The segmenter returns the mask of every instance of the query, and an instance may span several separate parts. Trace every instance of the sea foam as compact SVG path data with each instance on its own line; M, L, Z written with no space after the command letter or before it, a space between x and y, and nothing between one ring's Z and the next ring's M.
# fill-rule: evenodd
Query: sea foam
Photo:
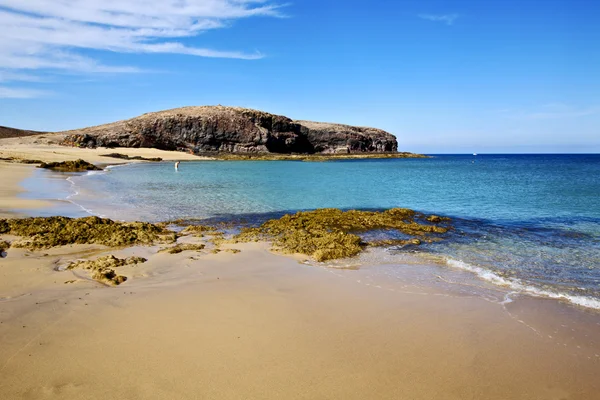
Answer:
M587 296L581 296L543 289L527 284L516 278L511 278L503 277L490 270L461 261L462 260L447 259L446 263L448 266L470 272L474 274L483 280L499 286L507 287L518 293L523 293L531 296L548 298L565 301L582 307L600 310L600 299Z

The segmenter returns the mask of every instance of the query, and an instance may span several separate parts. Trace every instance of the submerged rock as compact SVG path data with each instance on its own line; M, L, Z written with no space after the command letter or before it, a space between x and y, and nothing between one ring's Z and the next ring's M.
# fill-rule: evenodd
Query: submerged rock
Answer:
M369 244L362 241L357 233L383 229L392 229L408 235L417 237L402 242L416 245L420 244L419 236L424 238L432 234L442 234L448 232L448 227L418 222L427 217L410 209L395 208L380 212L351 210L347 211L342 211L338 209L322 209L285 215L279 219L269 220L257 228L244 228L239 234L234 237L233 241L241 241L272 240L275 246L286 253L299 253L309 255L318 261L322 261L353 256L361 252L363 248Z
M103 170L93 164L81 159L73 161L54 162L48 163L42 162L38 168L42 168L65 172L77 172L95 170Z
M450 218L446 217L443 217L435 215L431 215L426 218L428 222L438 223L446 221L450 221Z
M200 225L189 225L180 233L184 235L191 234L199 234L208 233L213 232L211 233L216 233L216 228L212 226Z
M11 219L0 219L0 234L9 234L22 237L22 239L12 243L12 247L22 247L30 249L38 249L71 244L97 244L114 247L141 244L151 244L156 242L171 243L175 241L175 234L158 225L142 222L118 222L103 218L95 217L74 218L62 217L39 217L35 218Z

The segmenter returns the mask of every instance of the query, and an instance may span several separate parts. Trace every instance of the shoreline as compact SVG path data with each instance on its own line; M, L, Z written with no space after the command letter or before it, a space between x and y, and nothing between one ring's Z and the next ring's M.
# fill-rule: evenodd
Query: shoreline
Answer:
M0 161L0 173L3 169L10 172L16 180L12 180L4 192L0 191L0 218L19 218L33 215L45 217L56 215L65 215L71 218L77 218L89 216L99 216L103 218L111 218L108 216L100 215L78 203L69 199L72 194L63 199L51 199L53 200L17 198L18 194L27 193L26 189L18 185L37 171L32 164L22 164ZM498 275L494 271L488 270L445 256L443 263L445 269L458 270L479 280L482 285L489 284L502 291L506 290L517 295L524 295L540 299L551 299L558 302L563 302L578 309L600 312L600 300L594 297L572 294L543 288L504 276ZM115 160L110 164L105 163L99 164L106 169L121 167L136 163L145 163L150 161L144 160ZM40 179L46 180L55 178L60 181L66 181L73 185L72 176L65 178L65 173L41 169L49 175ZM426 264L432 261L427 254L422 254L420 258L422 263ZM48 210L40 214L33 211L37 209ZM9 205L8 210L3 210L2 203ZM15 204L19 204L20 211L15 210ZM125 221L134 221L131 219L114 219ZM71 174L78 175L85 172L76 172ZM175 155L169 154L167 158Z
M0 174L2 177L2 186L0 190L0 218L8 218L26 216L24 210L37 208L50 207L52 203L42 200L34 200L22 198L17 196L27 191L21 186L21 182L31 176L34 170L32 165L17 164L4 162L0 161Z
M48 396L99 399L118 392L121 398L282 398L449 398L524 399L539 398L593 398L600 389L595 372L600 365L600 327L598 314L546 299L521 296L506 304L478 294L474 279L458 283L453 281L460 273L436 277L436 265L404 265L402 280L382 279L372 267L356 269L306 265L300 259L271 253L264 242L223 246L242 250L240 254L185 251L178 254L156 253L160 246L135 246L123 249L112 249L91 245L73 245L38 251L11 248L8 257L1 259L0 300L0 397L19 398ZM130 279L116 287L106 287L80 270L56 270L71 261L110 254L120 257L139 256L149 259L141 266L121 267ZM22 204L16 177L2 193L3 204ZM24 176L35 167L0 163L0 172L21 170L14 177ZM185 238L179 240L186 243L197 239ZM35 202L30 207L46 205Z
M111 218L107 216L97 214L78 203L69 199L72 195L68 196L64 199L54 199L50 200L21 198L17 196L28 191L19 184L30 177L36 170L32 164L21 164L12 162L0 161L0 174L3 170L10 173L14 179L8 181L4 190L0 192L0 218L20 218L33 215L43 217L57 215L65 215L71 218L78 218L88 216L99 216L103 218ZM482 285L489 284L502 291L506 290L511 293L544 300L549 299L559 302L563 302L578 309L594 312L600 312L600 300L594 297L572 294L539 287L522 281L499 275L490 270L485 270L480 267L471 265L460 260L445 257L443 263L445 269L458 270L479 280ZM146 160L121 160L113 159L113 163L97 163L106 169L128 166L129 164L151 162ZM66 181L73 185L70 175L66 179L64 173L47 170L40 170L48 173L50 177ZM426 253L419 257L424 264L431 262L430 258ZM48 210L40 214L33 211L37 209ZM161 155L172 152L159 151ZM167 159L176 155L168 154ZM156 153L143 153L148 156ZM47 176L41 180L49 180ZM73 174L81 174L82 172L70 173ZM104 157L99 160L105 161ZM134 221L130 219L126 221Z

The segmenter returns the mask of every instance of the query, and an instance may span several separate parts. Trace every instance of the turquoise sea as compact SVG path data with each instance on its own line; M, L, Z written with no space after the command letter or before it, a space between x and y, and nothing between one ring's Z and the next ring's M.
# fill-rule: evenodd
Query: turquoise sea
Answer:
M445 241L418 247L396 248L386 251L390 259L405 254L434 256L444 259L448 267L469 271L483 280L510 288L516 292L563 299L581 306L600 309L600 155L440 155L427 159L354 160L323 162L276 161L203 161L182 163L178 172L171 163L147 163L113 167L103 172L93 172L53 181L52 196L67 198L89 213L117 219L159 221L181 218L209 218L215 220L233 220L256 224L284 213L327 207L366 209L405 207L451 217L455 228ZM35 183L39 176L29 181L30 189L42 193Z

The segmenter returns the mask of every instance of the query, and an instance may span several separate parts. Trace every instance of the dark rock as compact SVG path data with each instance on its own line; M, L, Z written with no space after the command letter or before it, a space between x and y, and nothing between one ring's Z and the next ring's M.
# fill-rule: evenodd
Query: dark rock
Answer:
M163 227L153 224L141 222L119 222L93 216L75 219L66 217L58 216L54 217L43 217L16 219L0 219L0 234L8 234L23 237L20 241L12 242L10 247L25 248L33 250L73 244L96 244L114 247L127 246L138 244L151 244L156 242L171 243L175 241L175 235Z
M306 154L323 153L332 154L336 153L397 152L397 142L394 136L382 130L377 129L335 124L292 120L287 117L249 109L218 106L205 106L203 107L188 107L146 114L129 120L67 132L62 144L83 147L146 147L167 150L182 150L195 153L216 152L247 153L297 153Z
M93 164L81 159L77 159L79 160L73 161L56 162L46 163L42 162L38 167L39 168L49 169L58 171L69 172L77 172L95 170L103 170L97 167Z
M140 156L130 156L125 154L117 153L112 153L108 154L104 154L101 156L106 157L108 157L127 160L136 160L147 161L158 162L162 161L162 158L158 157L151 157L151 158Z

